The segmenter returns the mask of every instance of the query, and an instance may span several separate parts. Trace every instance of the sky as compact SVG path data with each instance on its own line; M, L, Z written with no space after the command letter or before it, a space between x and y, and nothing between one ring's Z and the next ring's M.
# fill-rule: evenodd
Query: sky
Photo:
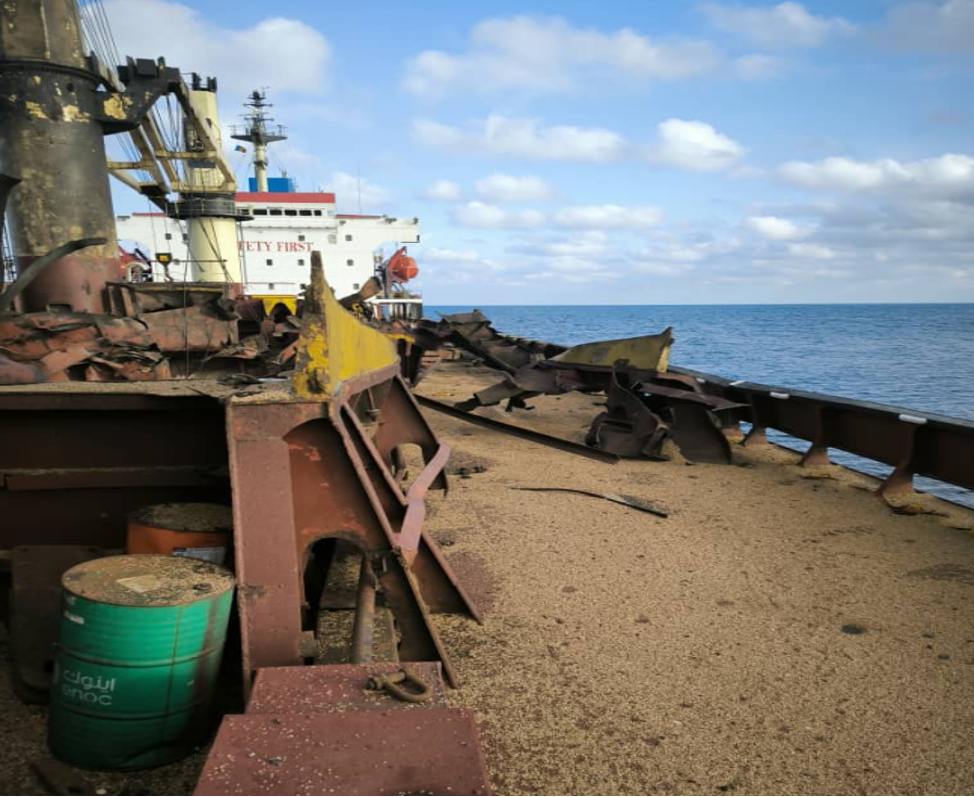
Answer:
M414 2L324 3L319 0L236 1L103 0L120 51L219 78L222 123L238 122L246 93L266 87L276 120L287 126L290 138L270 148L271 175L286 171L302 190L335 190L340 212L376 212L422 219L422 244L410 248L422 271L416 283L428 304L651 304L655 303L974 302L974 92L974 0L743 3L739 2ZM145 200L122 188L114 193L119 211L146 209ZM247 174L247 155L230 153L241 179Z

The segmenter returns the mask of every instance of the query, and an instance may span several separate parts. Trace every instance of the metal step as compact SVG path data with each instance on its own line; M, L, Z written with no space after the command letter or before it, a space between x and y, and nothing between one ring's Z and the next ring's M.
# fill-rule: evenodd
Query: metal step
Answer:
M480 747L479 734L471 711L465 709L413 706L413 710L374 710L305 714L251 713L225 716L196 788L196 795L280 795L334 794L357 795L448 794L482 795L490 792Z

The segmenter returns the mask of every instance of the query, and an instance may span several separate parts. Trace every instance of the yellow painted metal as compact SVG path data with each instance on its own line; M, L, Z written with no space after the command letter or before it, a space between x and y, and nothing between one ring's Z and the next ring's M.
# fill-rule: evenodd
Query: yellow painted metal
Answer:
M236 219L223 216L203 216L186 219L188 250L194 281L240 283L242 278L238 247ZM196 122L205 126L217 145L218 156L212 161L190 161L187 168L187 185L184 190L191 195L221 191L231 194L235 191L235 182L227 180L218 163L223 154L215 91L194 89L190 91L189 101L196 118L186 117L184 136L187 142L198 141Z
M602 366L611 367L617 360L627 360L632 367L663 372L667 370L669 353L673 340L672 329L668 327L661 333L630 338L592 342L575 346L552 358L555 361L568 364Z
M345 380L399 364L395 343L382 332L367 325L352 313L344 309L325 280L320 251L312 252L310 281L305 298L293 385L295 392L299 397L317 399L334 395Z
M297 297L290 295L276 295L250 294L251 298L260 300L264 308L265 312L270 315L276 305L284 305L292 315L296 315L297 311Z

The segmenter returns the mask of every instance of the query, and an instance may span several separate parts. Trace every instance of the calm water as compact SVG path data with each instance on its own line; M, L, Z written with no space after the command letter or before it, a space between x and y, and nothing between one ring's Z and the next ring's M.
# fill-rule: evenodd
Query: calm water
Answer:
M480 308L501 332L567 344L652 333L672 325L675 335L671 363L732 378L790 388L812 390L974 420L974 304L901 304L893 305L782 305L536 306L485 306ZM917 486L974 506L974 493L920 479ZM836 455L836 459L880 476L889 470L847 455ZM426 316L465 311L471 307L427 307ZM783 442L802 448L808 444L782 438Z

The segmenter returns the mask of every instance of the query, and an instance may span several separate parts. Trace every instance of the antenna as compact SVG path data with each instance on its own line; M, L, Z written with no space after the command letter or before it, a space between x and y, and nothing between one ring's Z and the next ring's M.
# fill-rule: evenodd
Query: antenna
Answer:
M243 106L249 110L244 114L245 124L241 126L235 125L231 127L231 138L250 142L254 148L254 165L257 190L261 192L268 192L267 173L267 144L287 139L286 129L280 124L272 125L273 118L264 111L273 105L266 101L266 89L254 89Z

